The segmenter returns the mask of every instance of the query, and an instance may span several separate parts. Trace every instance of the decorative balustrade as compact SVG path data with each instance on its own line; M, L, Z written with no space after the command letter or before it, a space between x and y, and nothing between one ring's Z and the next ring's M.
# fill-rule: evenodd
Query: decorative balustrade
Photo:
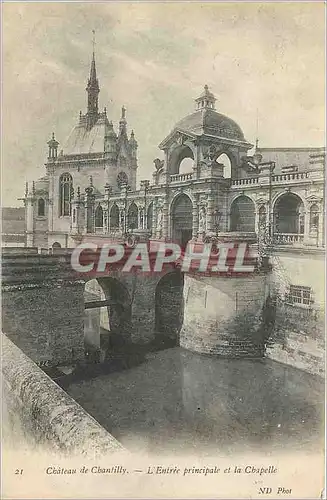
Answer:
M282 182L294 180L296 181L299 180L304 180L309 178L309 172L293 172L295 173L290 173L275 175L272 176L272 182Z
M193 173L187 173L183 174L175 174L170 176L171 183L172 182L180 182L185 181L192 180L193 176Z
M310 178L310 172L294 172L292 173L288 173L273 175L271 179L273 184L279 183L283 183L293 181L297 182L302 180L305 181ZM259 183L260 177L253 177L249 178L238 179L232 180L232 187L251 185L256 185Z
M286 245L303 244L304 236L304 234L286 233L274 233L273 240L274 244Z
M252 178L248 178L232 180L232 186L240 186L247 185L258 184L259 177L254 177Z

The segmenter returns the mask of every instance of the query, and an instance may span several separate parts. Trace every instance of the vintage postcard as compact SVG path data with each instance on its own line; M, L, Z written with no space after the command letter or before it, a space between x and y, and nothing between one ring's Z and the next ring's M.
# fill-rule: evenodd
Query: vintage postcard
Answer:
M2 2L2 331L1 338L2 410L2 499L170 498L325 499L325 37L325 3L319 2L107 2Z

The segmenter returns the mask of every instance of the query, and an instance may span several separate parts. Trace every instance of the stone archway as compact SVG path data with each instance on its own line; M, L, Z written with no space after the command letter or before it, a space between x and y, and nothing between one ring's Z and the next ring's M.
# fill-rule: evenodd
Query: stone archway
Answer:
M188 166L187 171L192 172L191 162L194 161L194 155L192 149L188 145L184 144L177 147L171 152L168 162L168 167L170 174L187 173L185 171L181 172L180 171L181 164L184 163ZM186 160L186 159L191 160L187 163L182 161Z
M88 331L88 338L91 339L94 346L103 347L107 350L121 348L130 343L131 333L131 301L129 293L126 287L117 279L109 277L90 280L86 285L85 290L85 310L95 310L88 315L92 318L86 328L98 328L98 331Z
M158 283L155 292L155 343L160 347L172 347L179 344L179 334L183 323L184 307L183 291L184 287L184 275L179 271L174 271L163 276Z
M284 193L276 200L273 211L274 219L274 232L281 234L304 234L304 205L302 199L295 193Z
M253 201L247 196L241 195L235 199L232 203L230 213L230 230L240 232L255 232L255 206Z
M186 194L182 193L176 197L171 206L171 228L172 240L177 243L181 245L182 248L185 248L188 241L192 239L192 226L193 222L192 215L192 211L193 207L191 199Z

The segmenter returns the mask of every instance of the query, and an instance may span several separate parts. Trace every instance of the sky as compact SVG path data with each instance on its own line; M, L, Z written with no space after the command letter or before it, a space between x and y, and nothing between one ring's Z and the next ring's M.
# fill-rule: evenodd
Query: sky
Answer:
M117 126L122 105L126 106L129 132L133 129L139 145L138 156L139 160L138 179L152 178L153 158L163 157L158 145L172 129L175 123L194 110L194 101L206 83L217 98L216 109L236 121L249 141L254 143L258 132L260 147L322 147L325 142L325 18L323 2L263 3L228 2L224 3L117 2L35 3L3 3L2 68L2 206L23 206L18 198L23 196L25 183L44 175L48 141L53 130L62 148L81 111L86 112L86 87L92 52L92 30L96 30L96 63L100 87L99 108L107 107L108 116Z

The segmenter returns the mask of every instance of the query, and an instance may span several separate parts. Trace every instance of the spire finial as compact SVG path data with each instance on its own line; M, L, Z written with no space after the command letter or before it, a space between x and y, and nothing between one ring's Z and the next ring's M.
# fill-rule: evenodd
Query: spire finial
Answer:
M255 143L255 149L257 152L259 140L257 136Z
M124 105L122 106L121 115L121 119L125 119L126 117L126 109Z
M92 43L93 47L93 51L91 64L90 73L86 90L88 94L88 104L87 108L88 122L88 126L91 128L96 122L98 118L98 95L100 91L99 84L97 77L96 71L95 56L95 30L92 30L93 36Z
M95 38L95 30L92 30L92 38L93 54L93 60L95 56L95 47L96 43Z

